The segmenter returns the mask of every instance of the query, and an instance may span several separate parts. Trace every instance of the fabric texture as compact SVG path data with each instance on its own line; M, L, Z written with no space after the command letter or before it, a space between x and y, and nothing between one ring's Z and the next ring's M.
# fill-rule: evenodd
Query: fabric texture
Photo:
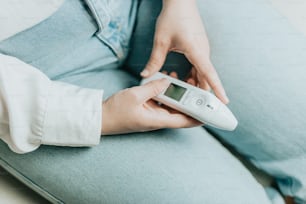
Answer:
M39 32L45 29L51 29L51 27L46 27L45 24L39 25L31 30L32 36L16 34L13 38L14 44L10 38L2 42L0 48L1 53L0 56L0 123L1 127L0 136L10 147L14 151L20 153L24 153L35 150L42 144L69 146L88 146L97 145L100 141L102 118L102 102L103 90L98 90L82 88L65 83L50 80L47 76L52 77L46 70L39 70L35 67L49 68L53 65L45 66L40 66L39 60L43 60L41 63L51 62L54 66L56 60L64 60L58 54L64 55L69 49L73 49L69 43L60 38L59 33L64 34L61 30L73 21L74 25L73 29L83 23L86 33L78 33L78 38L83 39L95 33L97 29L94 23L90 21L90 15L80 15L76 12L64 20L61 20L61 26L57 26L52 32ZM50 46L50 48L58 49L55 55L43 52L43 46ZM57 70L68 71L62 68L61 64L56 64ZM57 39L57 44L49 43ZM46 21L52 21L52 16ZM82 8L83 4L79 4L79 8ZM37 38L40 39L38 44ZM61 46L66 43L66 46Z
M10 147L14 151L20 153L24 153L35 150L41 144L53 144L69 146L77 146L96 145L99 143L101 128L101 116L102 90L87 89L49 80L45 75L38 70L23 62L12 57L0 55L0 93L1 97L0 104L1 108L0 113L1 124L0 136ZM90 120L97 121L90 124L85 124Z
M243 165L207 132L202 127L189 129L171 130L162 130L153 132L103 137L100 145L94 148L68 148L48 146L42 146L35 151L24 155L18 155L11 152L4 143L0 143L0 157L6 165L10 165L10 170L19 172L37 188L39 186L44 192L65 203L205 203L220 204L226 203L245 204L270 203L269 199L261 185L256 181ZM122 30L117 34L118 38L109 38L99 35L103 33L116 32L111 14L121 12L122 23L132 25L136 15L136 6L135 1L108 1L109 4L98 4L88 1L89 8L75 0L67 0L61 9L47 20L36 26L7 41L0 43L0 48L8 54L16 57L38 68L52 79L80 86L86 88L104 89L105 98L124 88L136 85L140 82L125 69L117 69L129 51L126 45L130 38L132 29ZM154 9L162 5L149 1L141 1L137 19L147 18L147 26L152 29L159 10ZM109 17L98 21L107 22L106 26L100 26L96 19L106 10L98 10L101 5L108 5ZM74 13L78 13L79 19L85 23L75 24L75 18L68 27L66 23ZM90 28L94 24L99 30L96 34L92 34ZM136 28L134 37L144 34ZM48 33L48 40L36 37ZM86 13L91 13L92 17L81 18ZM171 59L182 61L180 56L176 56ZM93 13L93 9L97 9L98 15ZM147 33L147 44L151 37ZM65 15L67 21L63 21ZM105 29L109 31L100 31Z
M209 128L211 132L225 143L229 144L255 165L277 179L277 183L283 194L295 197L297 203L306 203L306 178L305 174L306 164L306 118L304 113L306 109L306 92L302 90L306 85L306 38L305 34L298 29L267 0L257 0L235 1L221 0L217 1L211 0L198 0L198 6L206 27L211 46L211 58L219 74L230 100L229 107L239 120L238 128L233 133ZM130 72L137 74L147 62L151 51L145 44L148 40L146 35L150 35L152 44L154 30L147 27L148 19L141 18L136 31L137 37L133 38L131 46L137 49L132 49L127 64ZM185 61L174 61L170 55L165 69L171 70L176 67L181 71L183 76L186 71L181 69Z
M212 49L212 59L219 73L231 101L229 106L238 118L239 125L235 132L226 132L210 129L225 142L230 144L257 166L276 178L281 191L286 195L294 196L297 203L306 203L306 177L305 173L306 165L306 119L305 115L306 107L306 93L303 89L306 85L306 35L299 30L268 1L260 0L247 0L242 2L232 1L218 1L209 0L198 3L206 26Z
M0 1L0 27L2 28L0 34L0 41L8 38L17 33L27 29L37 24L47 18L55 12L62 4L65 0L32 0L26 1L18 0L10 1L4 0L6 1Z
M44 146L29 154L20 156L13 153L1 142L0 158L45 190L64 202L71 203L102 203L204 203L281 203L279 195L274 189L267 190L270 200L263 189L237 160L207 132L201 128L166 130L109 137L103 137L100 145L94 148L64 148ZM305 56L306 40L304 35L296 29L265 0L228 1L198 0L199 7L207 28L212 50L212 59L220 75L231 101L229 106L238 118L240 123L236 131L230 133L209 128L210 132L232 146L257 166L275 177L282 193L294 196L297 203L306 203L305 153L305 102L306 96L302 89L305 85ZM33 63L51 78L89 88L105 88L105 96L109 96L119 90L139 83L130 73L137 75L146 62L150 54L155 21L161 5L149 0L143 0L140 5L129 57L124 65L124 69L117 69L124 59L119 53L121 49L114 50L116 43L109 45L111 41L97 35L92 36L86 40L74 42L74 38L78 35L65 34L49 43L55 47L44 46L38 43L41 53L24 51L25 47L30 48L34 45L14 38L7 44L0 43L1 49L7 48L10 54L28 62L34 59ZM189 67L188 63L179 55L171 55L167 62L166 69ZM66 5L54 18L73 13L78 7L74 7L72 1L66 1ZM31 37L36 27L44 34L45 30L37 26L32 29L19 35ZM62 49L52 49L62 44L73 46L73 52ZM59 25L44 21L46 27L57 28ZM107 28L102 26L101 29L114 28L109 22ZM126 7L119 10L126 11L135 7ZM123 49L124 57L129 49ZM125 17L128 21L134 18ZM85 30L79 27L81 33ZM9 50L13 47L20 49ZM68 26L65 30L71 31Z

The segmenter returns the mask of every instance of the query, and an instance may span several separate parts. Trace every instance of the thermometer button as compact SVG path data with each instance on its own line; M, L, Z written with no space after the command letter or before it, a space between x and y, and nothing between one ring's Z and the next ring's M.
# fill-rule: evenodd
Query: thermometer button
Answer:
M204 103L204 100L200 98L196 100L196 105L200 106L201 105Z
M197 107L200 107L206 104L204 103L206 102L204 97L201 97L197 96L199 97L194 97L192 100L192 104Z

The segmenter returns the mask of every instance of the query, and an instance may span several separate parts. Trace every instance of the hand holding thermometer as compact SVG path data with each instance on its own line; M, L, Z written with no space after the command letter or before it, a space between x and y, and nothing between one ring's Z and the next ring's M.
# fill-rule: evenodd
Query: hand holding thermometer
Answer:
M158 72L150 77L142 80L140 84L144 84L156 79L167 78L171 82L168 88L164 91L155 97L153 99L172 108L192 117L205 124L224 130L233 131L236 127L238 123L235 117L225 104L222 103L216 96L209 92L164 74Z

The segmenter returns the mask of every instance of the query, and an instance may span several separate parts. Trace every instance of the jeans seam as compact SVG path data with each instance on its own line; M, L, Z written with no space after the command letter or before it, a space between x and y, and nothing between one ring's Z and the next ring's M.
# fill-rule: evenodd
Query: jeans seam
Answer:
M122 44L122 36L120 34L120 39L119 46L115 43L110 42L110 39L108 39L108 36L105 36L110 29L108 26L112 20L112 17L109 11L112 10L106 6L108 5L106 5L101 3L96 0L86 0L87 5L90 9L93 16L98 25L99 29L95 34L106 46L108 46L117 58L120 63L122 63L126 57L125 54L124 49L127 49ZM102 12L105 15L101 15Z
M110 20L110 16L109 13L103 4L99 3L95 0L86 0L86 2L92 13L98 25L99 29L98 33L99 32L101 32L101 30L105 28L107 24ZM106 16L101 16L98 11L97 8L97 6L102 10L105 15ZM103 21L104 17L106 20Z

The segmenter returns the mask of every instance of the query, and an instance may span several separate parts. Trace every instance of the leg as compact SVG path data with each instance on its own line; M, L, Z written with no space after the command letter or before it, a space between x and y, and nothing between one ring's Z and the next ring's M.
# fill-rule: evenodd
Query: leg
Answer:
M69 203L140 203L210 203L214 204L221 203L269 203L262 188L241 164L205 131L201 128L173 130L167 130L102 138L101 144L94 148L69 148L49 147L45 146L32 153L24 155L17 155L9 151L5 145L1 143L0 154L1 160L5 162L16 171L21 172L23 176L36 185L42 190L50 193L62 201ZM100 65L88 63L88 58L93 55L84 56L84 49L98 52L103 46L95 40L89 39L94 43L85 42L71 53L65 58L61 57L62 61L50 60L52 66L61 67L60 65L72 66L68 68L75 68L76 66L64 62L80 63L80 70L66 69L68 73L54 74L54 78L67 82L83 86L95 88L104 88L108 96L116 91L130 86L136 81L126 72L114 69L117 63L109 52L105 53L111 61L110 65L112 69L106 70ZM47 64L48 59L42 58L37 63L37 67ZM101 56L98 56L99 61L103 64Z
M306 37L292 26L288 20L278 13L268 1L256 0L248 0L239 2L224 0L219 1L209 0L198 0L198 4L207 29L211 44L212 52L212 59L219 72L228 94L231 100L230 107L239 119L240 124L236 131L231 133L213 130L216 135L232 145L259 167L278 179L279 187L285 195L292 195L301 203L306 202L306 178L305 174L306 162L306 147L305 126L306 120L304 116L306 109L305 101L306 95L300 88L306 86L305 70L306 60Z

